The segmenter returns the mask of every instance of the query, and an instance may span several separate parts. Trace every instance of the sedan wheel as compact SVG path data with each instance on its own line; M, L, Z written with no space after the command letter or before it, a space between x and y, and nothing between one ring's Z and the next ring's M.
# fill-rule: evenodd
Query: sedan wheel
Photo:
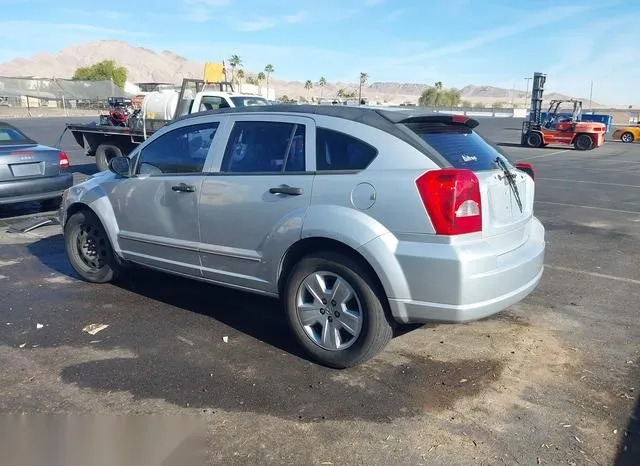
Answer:
M634 137L632 133L630 132L625 132L621 137L621 141L626 143L630 143L634 141Z
M339 368L351 367L367 361L381 351L391 339L393 332L393 322L386 309L385 299L374 275L361 263L348 255L328 251L311 254L299 260L286 277L282 296L289 324L296 338L307 354L316 361L328 367Z

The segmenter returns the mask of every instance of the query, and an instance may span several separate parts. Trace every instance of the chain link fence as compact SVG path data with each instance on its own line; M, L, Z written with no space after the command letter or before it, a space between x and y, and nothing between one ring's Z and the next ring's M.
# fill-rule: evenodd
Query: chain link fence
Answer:
M112 97L125 97L129 95L110 80L96 81L87 81L63 79L0 77L0 107L13 107L30 109L44 108L96 110L107 108L107 98Z

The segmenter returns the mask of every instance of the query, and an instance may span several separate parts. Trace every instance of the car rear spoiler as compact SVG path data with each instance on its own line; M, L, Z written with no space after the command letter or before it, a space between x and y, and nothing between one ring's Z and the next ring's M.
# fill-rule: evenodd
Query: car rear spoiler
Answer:
M405 118L396 122L401 124L418 123L439 123L449 125L462 125L472 128L478 127L479 122L464 115L443 115L418 115Z

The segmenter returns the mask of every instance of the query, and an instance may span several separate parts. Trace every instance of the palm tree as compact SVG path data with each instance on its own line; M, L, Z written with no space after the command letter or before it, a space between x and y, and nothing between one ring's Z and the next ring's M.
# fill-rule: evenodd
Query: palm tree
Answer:
M234 54L229 59L229 63L231 67L232 71L232 75L231 80L232 83L235 82L236 69L242 66L242 60L239 56Z
M313 87L313 84L311 80L307 80L305 83L304 87L307 92L306 91L306 96L307 102L309 99L309 95L310 91Z
M321 77L318 82L318 86L320 87L320 100L322 100L323 96L323 92L325 85L326 87L327 82L325 77Z
M273 65L271 64L267 64L265 67L264 71L266 74L267 94L267 98L269 95L269 82L271 74L274 73L275 70Z
M236 83L237 81L239 91L241 92L242 82L245 77L245 75L244 70L240 69L237 71L236 78Z
M261 72L259 72L257 76L257 80L259 88L259 92L261 95L262 88L262 84L266 77L265 78L265 73ZM268 96L268 87L267 89L267 98Z
M359 90L359 104L362 104L362 87L367 81L368 77L367 73L362 72L360 73Z

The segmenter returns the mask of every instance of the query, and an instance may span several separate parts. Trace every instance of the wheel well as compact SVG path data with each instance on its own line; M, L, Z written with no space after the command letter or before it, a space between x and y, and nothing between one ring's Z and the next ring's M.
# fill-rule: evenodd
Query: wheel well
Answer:
M65 222L66 223L71 216L81 211L85 210L95 214L91 208L85 204L81 203L78 202L73 204L66 209L66 213ZM63 229L66 225L62 225Z
M368 271L375 283L377 290L384 299L386 308L386 302L387 296L384 288L377 274L369 262L359 253L351 247L339 241L320 237L313 237L300 240L289 248L283 257L280 264L278 276L278 292L282 295L286 278L289 272L294 265L305 256L312 253L327 250L341 253L355 260Z

